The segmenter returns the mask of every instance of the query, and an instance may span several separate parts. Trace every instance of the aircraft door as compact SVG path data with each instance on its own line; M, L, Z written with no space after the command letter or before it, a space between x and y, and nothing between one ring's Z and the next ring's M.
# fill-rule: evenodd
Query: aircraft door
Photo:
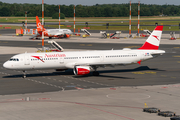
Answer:
M64 64L64 57L60 57L60 64Z
M24 60L24 65L30 65L30 60L29 55L26 55L25 53Z
M104 55L101 54L100 57L100 61L103 62L104 60Z

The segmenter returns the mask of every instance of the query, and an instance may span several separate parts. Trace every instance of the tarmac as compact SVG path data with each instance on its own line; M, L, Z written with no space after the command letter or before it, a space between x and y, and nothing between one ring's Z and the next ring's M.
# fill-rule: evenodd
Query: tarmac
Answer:
M32 71L26 79L22 79L19 74L20 71L13 71L7 70L2 67L3 61L4 61L14 54L21 53L25 51L30 52L34 52L37 48L25 47L22 46L29 40L29 36L17 37L14 35L6 35L8 34L0 36L0 54L1 58L0 63L1 66L0 71L0 119L5 120L41 120L39 119L48 120L91 120L165 120L169 120L169 117L163 117L159 116L155 113L146 113L142 111L146 103L148 107L156 107L164 111L172 111L180 115L180 97L179 93L180 89L179 74L180 68L179 51L180 40L169 40L168 34L164 34L161 41L162 47L166 50L166 54L155 59L144 62L143 67L147 64L150 68L145 67L145 70L141 69L137 70L138 66L136 65L129 66L125 68L119 67L116 69L112 68L107 71L100 70L101 76L99 77L86 76L82 77L76 77L70 73L50 74L51 70ZM100 34L94 33L93 36L85 38L79 37L73 37L69 39L54 39L52 40L69 43L73 46L71 43L79 43L79 47L86 46L82 49L88 49L87 45L94 43L91 47L94 48L94 44L102 43L108 45L110 43L127 46L128 43L133 48L137 43L136 47L145 42L146 38L126 38L126 34L121 34L119 39L101 39ZM23 43L18 47L10 46L8 45L9 41L20 41ZM78 49L71 49L65 49L68 51ZM38 43L38 40L30 40ZM47 42L48 38L44 41ZM123 70L116 70L121 69Z
M118 120L169 120L169 117L163 117L159 116L155 113L148 113L142 112L142 108L144 107L144 103L147 103L148 107L157 107L163 110L167 110L176 111L176 114L179 114L179 106L180 108L179 99L179 91L180 83L175 85L150 86L134 87L123 87L110 89L110 88L91 89L83 90L75 90L54 92L38 93L28 94L10 95L0 96L1 100L0 101L0 119L5 120L11 119L16 120L37 120L41 119L48 120L60 120L58 119L67 120L83 120L85 119L90 120L94 119L95 120L111 120L109 119Z

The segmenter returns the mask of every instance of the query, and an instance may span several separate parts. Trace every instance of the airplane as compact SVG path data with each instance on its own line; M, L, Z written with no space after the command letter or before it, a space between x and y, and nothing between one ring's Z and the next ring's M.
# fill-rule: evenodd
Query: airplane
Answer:
M25 71L29 70L46 69L53 69L60 70L73 69L74 74L77 75L84 75L89 74L92 70L94 76L98 76L100 74L99 73L96 68L102 67L106 67L120 65L125 65L134 64L136 63L141 64L141 62L156 57L165 53L165 51L163 50L158 50L159 46L163 28L163 26L157 26L148 38L144 44L140 48L136 49L125 48L121 50L102 50L84 51L62 52L54 52L46 53L48 52L40 53L26 53L14 55L14 56L9 59L11 60L6 61L3 65L4 68L15 70L22 70L24 74L25 79L26 75Z
M44 27L44 36L49 37L51 40L52 37L63 38L69 38L72 33L73 32L69 29L45 29ZM37 38L42 36L42 26L40 21L38 17L39 16L36 16L36 20L37 30L38 34L35 35L29 38L29 39L33 39L35 36Z

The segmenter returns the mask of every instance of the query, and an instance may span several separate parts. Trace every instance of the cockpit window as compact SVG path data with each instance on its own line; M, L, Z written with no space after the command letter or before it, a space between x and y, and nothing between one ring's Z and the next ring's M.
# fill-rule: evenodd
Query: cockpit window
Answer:
M8 61L19 61L19 59L17 58L12 58Z

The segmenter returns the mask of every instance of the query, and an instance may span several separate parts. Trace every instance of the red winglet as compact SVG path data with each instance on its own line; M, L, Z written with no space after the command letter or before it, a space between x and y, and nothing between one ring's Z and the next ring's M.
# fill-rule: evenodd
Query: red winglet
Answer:
M163 26L161 25L162 26L158 26L154 29L156 30L161 31L163 30Z

